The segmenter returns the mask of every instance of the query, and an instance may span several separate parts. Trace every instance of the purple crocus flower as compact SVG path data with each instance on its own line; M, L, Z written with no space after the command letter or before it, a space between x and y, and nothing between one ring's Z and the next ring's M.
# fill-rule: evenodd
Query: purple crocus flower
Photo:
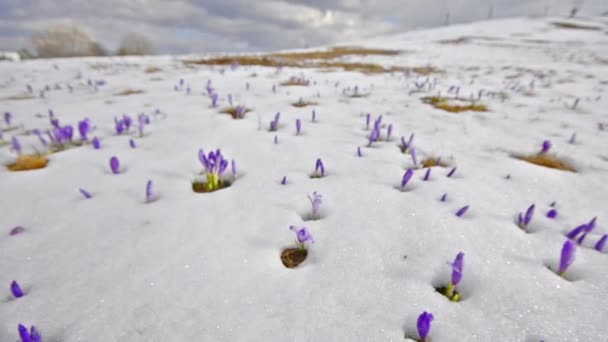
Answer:
M136 148L136 145L134 140L132 139L130 139L129 142L130 147L132 148Z
M322 203L322 196L315 191L312 196L308 195L307 196L311 203L312 207L312 213L314 218L319 219L320 217L320 206Z
M457 211L455 215L458 217L462 217L467 211L469 208L468 204L467 206L465 206L461 208Z
M608 234L606 234L602 236L595 245L595 249L600 252L604 252L603 251L608 241Z
M553 208L551 209L547 212L546 216L551 219L555 219L557 217L557 213L556 209Z
M132 124L132 118L129 116L125 114L123 116L123 120L122 120L126 130L128 132Z
M98 137L94 137L92 140L92 144L95 149L100 149L101 145L100 141Z
M445 202L447 199L447 193L445 193L441 196L440 200L441 202Z
M10 127L11 126L12 114L9 112L5 112L4 115L4 120L6 124L6 125Z
M112 156L110 160L110 167L113 174L119 174L120 172L120 165L119 160L116 156Z
M298 119L296 119L296 135L299 135L301 130L301 121L298 117Z
M61 133L65 141L71 142L73 137L73 128L71 125L67 125L61 128Z
M316 122L316 112L313 108L312 113L312 121L313 123Z
M79 121L78 126L79 131L82 142L87 140L87 135L90 129L90 126L88 120L84 119L86 120Z
M13 136L11 140L11 148L19 155L21 155L21 151L22 151L20 142L19 141L16 136Z
M380 131L382 119L382 115L380 115L374 122L374 129L378 130L379 133Z
M306 227L301 227L303 228L299 229L295 226L292 225L288 228L296 233L297 242L300 247L300 248L305 249L305 242L309 241L314 243L314 240L312 236Z
M42 342L41 336L40 335L36 328L33 325L30 330L30 334L31 342Z
M416 149L414 147L410 147L410 151L412 160L415 168L417 165L417 158Z
M455 167L451 169L447 175L448 178L452 177L454 174L457 168Z
M21 340L21 342L32 342L30 335L30 334L27 328L21 324L18 325L18 330Z
M92 194L86 190L81 188L79 188L80 193L87 199L88 199L92 198Z
M324 177L325 173L325 170L324 165L321 159L319 158L318 158L315 165L315 170L314 172L316 177Z
M148 180L146 185L145 198L147 203L149 203L153 201L154 199L153 188L153 184L152 180Z
M420 339L420 342L427 342L428 335L430 331L431 326L431 322L432 322L434 318L432 314L426 311L425 311L418 317L417 324L417 328Z
M535 204L532 204L526 211L525 215L522 215L522 213L519 213L518 218L518 225L521 229L526 230L533 216L535 208Z
M366 129L369 129L369 127L371 119L371 114L369 113L367 113L366 118Z
M401 187L403 189L404 189L412 177L414 172L412 169L407 169L402 178Z
M431 170L431 168L427 168L426 172L423 178L423 181L428 181L430 176Z
M559 276L563 276L569 267L575 259L576 245L572 240L567 240L563 245L561 253L560 262L558 272Z
M358 157L362 157L362 154L361 147L357 147L357 155Z
M284 176L281 181L281 185L286 185L287 183L287 178L288 177Z
M368 142L369 140L368 146L371 146L373 142L377 141L379 139L380 133L378 129L374 128L370 133L369 137L368 138Z
M121 134L123 133L125 129L124 128L124 122L121 120L116 120L115 118L115 127L116 133L120 135Z
M452 266L452 270L451 283L454 287L458 285L462 278L463 270L463 262L464 254L463 252L459 252L456 257L453 263L450 263L450 266Z
M12 293L15 298L19 298L24 296L24 294L21 288L18 283L14 280L13 280L10 287Z
M270 130L272 131L276 131L278 128L278 124L280 117L280 112L277 112L275 115L274 119L270 124Z
M9 233L10 236L14 236L19 234L25 231L25 229L23 227L19 226L12 228L11 231Z
M544 140L542 144L541 153L547 153L551 147L551 142L548 140Z
M212 105L212 107L217 107L217 102L219 97L217 93L216 95L215 93L211 95Z
M389 124L387 128L387 135L386 140L388 141L390 140L393 128L393 125L391 124Z

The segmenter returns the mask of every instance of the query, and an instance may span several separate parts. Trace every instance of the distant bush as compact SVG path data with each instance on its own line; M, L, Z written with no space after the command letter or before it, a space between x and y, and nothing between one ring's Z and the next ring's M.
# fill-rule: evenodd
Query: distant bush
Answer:
M144 36L139 34L132 33L123 37L119 48L116 54L120 56L141 55L150 55L155 53L155 49L154 45L151 40Z
M100 44L96 42L83 30L75 26L67 24L61 24L49 28L41 32L36 33L32 36L31 40L37 54L37 57L44 58L70 57L89 56L97 56L106 54L105 50Z

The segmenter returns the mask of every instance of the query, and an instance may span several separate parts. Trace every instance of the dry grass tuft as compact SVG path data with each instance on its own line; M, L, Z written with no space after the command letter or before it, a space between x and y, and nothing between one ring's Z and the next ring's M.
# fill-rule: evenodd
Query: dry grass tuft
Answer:
M299 108L305 107L308 106L313 106L318 104L315 102L304 100L301 99L296 102L292 103L292 106Z
M237 114L237 107L233 106L229 107L227 107L220 110L220 113L224 114L228 114L232 116L233 119L240 119ZM243 117L246 113L251 112L252 112L252 109L248 108L245 107L242 111L241 114Z
M28 95L14 95L16 96L12 96L4 98L4 100L27 100L32 99L35 97Z
M95 63L89 65L90 68L97 71L101 71L110 69L112 65L107 63Z
M291 78L291 79L280 83L281 86L307 86L311 83L307 80L298 78Z
M152 66L148 66L144 71L144 73L148 74L155 73L162 71L162 69L158 67Z
M48 160L45 156L41 155L22 155L18 157L17 161L13 164L7 166L8 170L13 172L20 171L25 171L39 169L44 168L48 164Z
M422 98L423 102L431 105L436 108L452 113L458 113L468 111L485 112L489 111L485 105L476 103L465 99L451 99L440 97L432 96L434 97L426 97ZM451 103L450 100L455 101L459 101L456 103Z
M230 65L234 62L244 66L286 67L301 68L338 68L347 71L355 71L367 74L374 74L390 72L410 70L423 75L441 72L433 67L423 67L409 68L394 66L386 68L378 64L337 61L335 59L350 56L360 56L375 55L394 56L400 54L402 51L394 50L373 49L358 47L335 47L326 50L303 52L296 52L276 53L257 55L226 56L197 60L183 61L187 66L198 65Z
M424 168L440 166L443 167L445 167L450 166L439 158L430 157L430 158L425 159L422 161L422 165Z
M512 157L521 160L537 165L549 168L561 170L565 171L576 172L576 170L573 166L553 155L549 154L538 153L540 154L528 155L529 156L521 155L512 155Z
M127 89L119 93L116 93L115 96L127 96L144 93L144 91L143 90L131 89Z
M591 30L596 31L601 30L601 28L596 26L590 26L567 22L553 22L552 24L556 27L564 29L586 30Z

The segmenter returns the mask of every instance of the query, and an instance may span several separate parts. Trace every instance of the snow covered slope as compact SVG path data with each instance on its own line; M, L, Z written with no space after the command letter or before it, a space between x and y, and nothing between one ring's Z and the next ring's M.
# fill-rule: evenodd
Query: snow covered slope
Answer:
M499 20L419 31L343 45L401 50L397 56L349 56L341 60L407 68L431 66L440 71L424 75L411 71L369 74L324 68L273 68L257 66L195 66L182 63L202 56L65 59L0 63L0 112L13 114L10 127L2 122L4 146L0 147L0 162L6 166L17 159L8 142L17 136L25 155L46 150L32 130L50 130L49 109L62 126L72 125L78 142L78 122L88 117L102 148L86 144L49 155L47 168L16 173L0 167L0 285L0 341L18 342L17 324L35 325L46 342L100 341L399 341L416 337L416 319L425 310L434 314L429 341L546 341L608 341L608 247L602 253L593 247L608 230L608 17L573 20L560 18ZM228 160L236 160L237 177L230 187L211 193L193 193L191 183L203 170L198 158L199 148L209 151L220 148ZM597 225L576 248L576 258L564 278L554 273L568 231L597 217ZM306 260L296 269L286 269L280 260L281 249L295 245L290 225L306 226L314 237ZM536 166L511 156L537 153L545 139L553 143L549 153L573 165L577 173ZM451 302L434 288L448 285L452 269L448 264L461 251L465 253L460 302ZM488 111L452 113L437 109L420 99L434 95L451 102L487 105ZM234 103L254 109L238 121L218 111L228 106L229 94ZM312 209L307 198L314 190L322 194L321 220L306 221ZM517 215L535 203L535 212L526 232L517 226ZM399 148L401 135L407 140L413 132L417 163ZM128 133L116 134L114 120L127 114L135 121ZM427 182L421 160L439 156L446 167L432 167ZM375 120L381 115L380 140L367 145ZM326 177L311 179L317 158L323 159ZM294 75L311 81L308 86L281 86ZM150 116L142 138L137 132L137 114ZM8 288L15 279L27 293L15 299ZM113 175L108 162L113 155L121 160L121 174ZM145 203L146 181L152 180L156 201ZM406 169L416 169L405 191L399 190ZM278 132L269 132L269 123L280 112ZM212 107L207 85L219 96L217 108ZM553 201L558 214L554 220L545 216ZM300 98L317 105L293 107ZM301 133L296 135L295 119L302 119ZM468 204L469 210L460 218L454 214ZM16 225L25 228L20 234L8 234ZM93 194L88 200L77 189L81 188ZM385 141L390 124L393 137Z

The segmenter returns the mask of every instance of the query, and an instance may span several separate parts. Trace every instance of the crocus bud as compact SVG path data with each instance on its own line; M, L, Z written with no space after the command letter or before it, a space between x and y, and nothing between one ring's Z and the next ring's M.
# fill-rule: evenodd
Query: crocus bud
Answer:
M316 113L314 109L312 111L312 122L316 122Z
M434 318L432 314L426 311L425 311L418 317L417 324L417 328L420 339L420 342L427 342L428 340L428 335L430 331L431 326L431 322L432 322Z
M10 287L11 289L11 291L14 297L17 298L23 297L24 294L18 283L14 280L13 280Z
M447 193L445 193L441 196L440 200L441 202L445 202L447 199Z
M287 183L287 178L288 177L284 176L281 181L281 185L286 185Z
M94 137L92 141L92 144L95 149L100 149L101 146L100 141L98 137Z
M401 187L401 188L405 188L411 178L412 178L413 174L413 170L411 169L407 169L402 178Z
M430 176L431 168L427 168L426 172L423 178L424 181L428 181Z
M21 155L21 145L19 141L16 136L13 136L11 140L11 148L19 155Z
M92 197L91 193L84 189L80 188L79 189L80 193L87 199L93 198Z
M546 216L551 219L555 219L557 217L557 213L556 209L552 209L554 208L550 209L547 213Z
M458 285L462 278L463 270L463 262L464 254L463 252L459 252L456 257L453 263L451 264L452 268L452 272L451 281L453 286L454 286Z
M548 140L544 140L542 145L541 152L543 154L548 152L551 147L551 142Z
M116 156L112 156L110 160L110 167L113 174L119 174L120 172L120 165L119 160Z
M367 113L366 118L366 129L369 129L370 122L371 118L371 114L369 113Z
M604 235L599 239L594 248L598 251L602 253L608 241L608 234L607 234L605 235Z
M455 167L451 169L447 175L448 178L452 177L454 174L456 170L456 167Z
M42 342L41 336L40 335L36 328L33 325L30 330L30 334L31 342Z
M30 334L27 328L21 324L18 325L18 330L21 340L21 342L32 342L30 335Z
M458 210L455 215L458 217L462 217L467 211L469 207L468 205L466 206L465 206Z
M298 117L298 119L296 119L296 135L299 135L301 130L301 121Z
M153 197L153 185L152 180L148 180L146 185L145 198L147 203L152 202L154 198Z
M576 245L572 240L567 240L564 244L562 248L560 262L558 272L559 276L563 276L569 267L575 259Z
M325 169L322 161L319 157L319 159L317 159L315 167L315 173L320 177L324 177L325 173Z
M130 139L129 142L130 147L132 148L136 148L136 145L134 140L132 139Z

